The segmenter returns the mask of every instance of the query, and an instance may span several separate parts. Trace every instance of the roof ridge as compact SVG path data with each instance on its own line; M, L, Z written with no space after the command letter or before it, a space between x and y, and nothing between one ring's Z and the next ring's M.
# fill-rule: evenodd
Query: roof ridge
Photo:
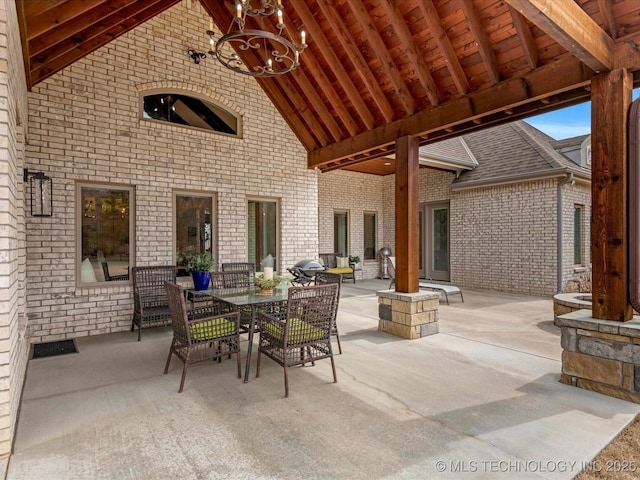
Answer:
M567 165L557 159L556 155L561 155L551 146L549 142L541 142L531 134L533 132L527 132L527 127L544 135L544 133L539 131L539 130L523 121L519 120L510 124L514 129L541 157L550 167L554 168L563 167L567 168Z

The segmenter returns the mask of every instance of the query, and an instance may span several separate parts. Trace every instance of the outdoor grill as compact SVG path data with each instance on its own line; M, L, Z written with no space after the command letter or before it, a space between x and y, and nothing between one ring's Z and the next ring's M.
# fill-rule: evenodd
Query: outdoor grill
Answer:
M316 260L311 259L307 259L298 262L293 267L287 268L287 271L293 275L292 283L300 285L305 285L314 281L315 272L327 270L321 263Z

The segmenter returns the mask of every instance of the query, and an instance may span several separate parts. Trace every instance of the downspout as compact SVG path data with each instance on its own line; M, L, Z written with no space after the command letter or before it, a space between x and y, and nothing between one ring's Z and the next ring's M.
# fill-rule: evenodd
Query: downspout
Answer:
M562 293L563 271L563 202L562 187L567 184L571 184L575 183L574 177L574 173L568 173L565 179L558 182L557 189L557 293Z
M629 117L628 146L628 172L629 176L628 193L629 213L628 230L629 249L628 253L629 263L628 273L629 277L629 303L636 312L640 312L640 229L640 99L636 99L631 105Z

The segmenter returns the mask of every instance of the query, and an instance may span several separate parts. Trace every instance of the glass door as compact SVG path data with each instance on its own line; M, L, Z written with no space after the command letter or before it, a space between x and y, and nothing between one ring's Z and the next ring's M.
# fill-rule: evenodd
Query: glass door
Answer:
M449 281L449 270L449 204L439 204L437 205L427 205L428 221L427 229L428 247L429 255L427 265L427 274L435 280Z

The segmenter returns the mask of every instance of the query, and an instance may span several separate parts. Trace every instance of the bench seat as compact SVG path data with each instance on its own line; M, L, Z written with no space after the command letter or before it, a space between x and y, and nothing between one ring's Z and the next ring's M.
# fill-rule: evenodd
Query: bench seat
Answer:
M454 295L459 294L461 297L462 303L464 303L463 295L460 288L455 286L450 285L446 285L428 282L424 281L419 281L419 288L423 289L428 289L436 291L444 292L447 305L449 302L448 295Z

